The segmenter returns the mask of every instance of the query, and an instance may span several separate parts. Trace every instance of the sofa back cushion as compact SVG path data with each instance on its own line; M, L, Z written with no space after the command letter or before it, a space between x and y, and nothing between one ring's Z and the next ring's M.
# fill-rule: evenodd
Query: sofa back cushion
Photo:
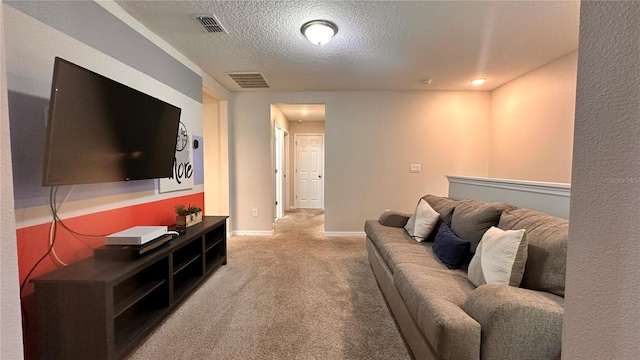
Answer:
M546 291L564 297L565 289L566 257L569 224L568 220L527 209L509 209L502 213L498 227L504 230L510 230L525 229L528 242L528 256L522 281L521 287L535 290Z
M471 252L474 253L477 246L485 232L492 226L497 226L501 215L504 210L514 208L513 205L506 203L491 203L473 199L469 199L460 201L455 208L452 218L451 228L455 234L461 238L471 242Z
M459 201L454 200L444 197L437 196L429 194L422 197L432 208L440 214L441 220L450 227L454 210Z

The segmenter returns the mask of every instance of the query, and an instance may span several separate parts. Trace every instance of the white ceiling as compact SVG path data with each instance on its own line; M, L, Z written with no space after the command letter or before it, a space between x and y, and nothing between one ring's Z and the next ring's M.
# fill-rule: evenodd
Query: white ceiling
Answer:
M578 46L579 1L316 1L300 0L278 1L193 1L115 0L120 6L194 62L230 91L342 91L377 90L491 90L515 78L576 50ZM321 47L308 42L300 32L301 24L313 19L327 19L337 24L339 31L332 41ZM251 71L263 73L271 89L241 90L224 72ZM203 31L191 17L197 14L214 14L229 34L210 34ZM481 76L489 80L479 88L469 84L469 80ZM420 79L434 79L430 85L422 85Z
M295 121L302 120L303 122L312 121L325 121L325 104L276 104L280 109L286 118L290 121ZM305 110L306 114L302 112Z

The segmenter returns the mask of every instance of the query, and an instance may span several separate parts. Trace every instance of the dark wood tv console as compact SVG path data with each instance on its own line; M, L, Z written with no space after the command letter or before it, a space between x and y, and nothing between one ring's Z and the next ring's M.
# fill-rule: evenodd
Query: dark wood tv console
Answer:
M90 258L32 279L35 286L37 341L37 359L121 359L137 346L156 326L174 310L209 276L226 263L226 216L206 216L202 223L189 227L184 234L136 260L130 261L107 261Z

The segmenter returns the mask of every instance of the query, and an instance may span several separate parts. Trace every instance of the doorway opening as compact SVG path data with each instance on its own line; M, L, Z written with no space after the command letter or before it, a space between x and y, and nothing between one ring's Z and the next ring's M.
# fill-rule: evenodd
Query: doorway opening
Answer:
M275 194L275 220L284 217L284 204L286 201L284 186L286 175L284 169L284 145L285 133L278 124L274 124L274 161L275 167L274 172Z
M280 219L286 218L289 212L296 210L312 210L323 214L324 206L324 196L325 108L325 104L300 104L278 103L271 106L272 152L273 173L274 225Z

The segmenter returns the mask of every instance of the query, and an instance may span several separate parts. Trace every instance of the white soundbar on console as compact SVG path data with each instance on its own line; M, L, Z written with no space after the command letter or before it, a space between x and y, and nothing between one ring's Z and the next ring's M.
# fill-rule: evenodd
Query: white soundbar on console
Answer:
M167 226L137 226L112 234L108 235L105 240L105 245L141 245L153 240L167 233Z

